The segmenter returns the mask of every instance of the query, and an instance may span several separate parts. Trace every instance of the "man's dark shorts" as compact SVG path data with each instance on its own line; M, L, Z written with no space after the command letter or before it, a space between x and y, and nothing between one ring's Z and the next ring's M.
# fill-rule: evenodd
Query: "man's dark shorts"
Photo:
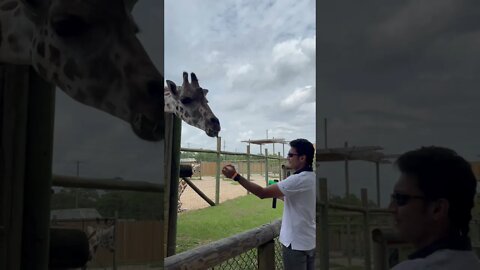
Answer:
M285 270L314 270L315 249L303 251L301 250L291 250L291 244L288 248L283 245L282 244L282 248L284 267Z

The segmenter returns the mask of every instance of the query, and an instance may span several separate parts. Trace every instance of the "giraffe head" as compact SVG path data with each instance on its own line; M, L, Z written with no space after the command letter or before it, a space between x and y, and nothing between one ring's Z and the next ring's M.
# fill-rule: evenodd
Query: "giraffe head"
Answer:
M12 10L12 14L24 12L23 16L31 21L31 44L25 48L33 68L45 79L57 85L65 92L79 102L99 109L130 123L135 133L144 140L157 141L164 138L164 102L162 92L164 78L155 67L136 36L138 31L130 13L135 0L23 0L22 4L11 8L19 9L19 11Z
M220 124L218 118L213 113L209 106L206 97L208 90L201 87L195 74L191 72L191 84L188 79L188 73L184 72L183 75L183 81L182 86L178 86L173 82L167 79L167 87L165 87L165 111L173 112L187 123L191 125L199 128L205 131L208 136L213 137L217 137L220 130Z

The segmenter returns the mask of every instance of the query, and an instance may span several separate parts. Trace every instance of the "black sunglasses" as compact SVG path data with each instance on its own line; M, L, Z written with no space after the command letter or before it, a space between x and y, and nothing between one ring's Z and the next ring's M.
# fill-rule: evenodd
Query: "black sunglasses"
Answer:
M420 199L425 200L425 197L423 196L410 195L397 193L393 193L391 196L391 199L393 203L394 201L396 205L401 206L408 204L411 199Z
M300 156L300 154L292 153L288 153L287 155L288 157L292 157L296 155L296 156Z

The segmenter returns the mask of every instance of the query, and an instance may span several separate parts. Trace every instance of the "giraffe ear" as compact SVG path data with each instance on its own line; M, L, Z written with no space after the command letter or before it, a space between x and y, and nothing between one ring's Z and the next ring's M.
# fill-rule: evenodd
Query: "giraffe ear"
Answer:
M173 81L167 80L166 79L167 86L170 91L176 96L178 96L177 86L176 85Z
M209 91L208 89L202 89L204 97L205 96L206 96Z

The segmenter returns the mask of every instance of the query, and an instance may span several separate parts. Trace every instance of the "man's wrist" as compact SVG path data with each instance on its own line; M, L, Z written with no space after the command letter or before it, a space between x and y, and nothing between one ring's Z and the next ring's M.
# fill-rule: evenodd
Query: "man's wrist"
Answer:
M237 173L235 173L235 174L232 178L233 180L238 182L239 181L241 176Z

